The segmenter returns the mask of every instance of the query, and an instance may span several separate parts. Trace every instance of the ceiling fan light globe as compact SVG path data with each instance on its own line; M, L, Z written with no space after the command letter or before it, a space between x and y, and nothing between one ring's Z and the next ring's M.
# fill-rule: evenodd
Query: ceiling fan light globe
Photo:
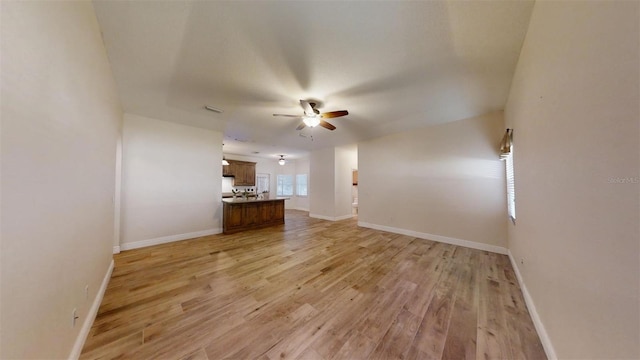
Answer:
M307 126L312 128L320 124L320 118L317 116L310 116L308 117L304 117L303 121Z

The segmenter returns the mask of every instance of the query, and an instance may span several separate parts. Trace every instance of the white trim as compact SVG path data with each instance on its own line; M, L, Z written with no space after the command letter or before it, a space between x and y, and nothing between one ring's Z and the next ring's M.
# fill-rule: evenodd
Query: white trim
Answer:
M374 224L358 221L358 226L405 235L449 244L471 248L506 255L507 253L507 249L503 247L466 240L419 232L410 230L386 226Z
M117 246L113 246L113 254L117 254L120 253L121 250L119 245Z
M345 215L336 217L332 217L316 214L311 214L310 212L309 217L325 220L332 221L338 221L352 218L355 215L348 214L350 215Z
M173 235L150 239L143 240L127 243L123 243L119 246L122 251L145 247L167 243L172 242L194 238L222 233L222 229L219 228L215 229L211 229L207 230L188 233L180 234Z
M332 217L316 214L309 213L309 217L314 218L331 221L335 221L336 220Z
M82 327L77 337L68 359L74 360L78 359L81 353L83 347L97 314L102 301L114 268L114 260L112 259L100 287L88 312Z
M530 314L548 359L553 360L558 359L555 350L547 332L538 314L532 298L530 295L524 282L516 262L510 250L509 249L508 255L524 297L526 305Z
M353 218L351 217L355 217L354 216L353 214L346 214L348 215L339 216L334 218L336 222L337 221Z
M295 206L294 210L304 211L309 212L309 209L308 208L296 207Z

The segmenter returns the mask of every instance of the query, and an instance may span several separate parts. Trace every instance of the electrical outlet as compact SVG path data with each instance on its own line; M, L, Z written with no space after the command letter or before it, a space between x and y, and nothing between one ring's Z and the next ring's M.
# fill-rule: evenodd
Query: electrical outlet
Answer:
M79 317L77 314L77 310L75 307L72 311L72 327L75 327L76 323L76 322Z
M90 299L89 298L89 285L85 285L84 291L85 299L86 300Z

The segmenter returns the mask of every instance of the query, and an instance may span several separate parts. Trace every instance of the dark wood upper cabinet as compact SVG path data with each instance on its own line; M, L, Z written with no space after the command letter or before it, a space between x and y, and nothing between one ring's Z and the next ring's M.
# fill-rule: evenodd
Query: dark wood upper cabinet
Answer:
M222 175L225 176L233 176L231 162L229 162L229 165L223 165L222 168Z
M230 176L234 177L234 186L255 186L256 170L255 168L256 164L255 162L250 162L234 160L227 160L229 163L229 165L223 166L223 176Z

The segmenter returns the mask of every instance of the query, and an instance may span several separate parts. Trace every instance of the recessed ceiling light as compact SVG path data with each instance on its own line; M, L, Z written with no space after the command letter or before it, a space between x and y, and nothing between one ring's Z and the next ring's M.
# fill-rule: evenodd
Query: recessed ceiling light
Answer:
M223 111L223 110L213 107L214 106L205 105L204 108L210 111L218 113L222 113Z

